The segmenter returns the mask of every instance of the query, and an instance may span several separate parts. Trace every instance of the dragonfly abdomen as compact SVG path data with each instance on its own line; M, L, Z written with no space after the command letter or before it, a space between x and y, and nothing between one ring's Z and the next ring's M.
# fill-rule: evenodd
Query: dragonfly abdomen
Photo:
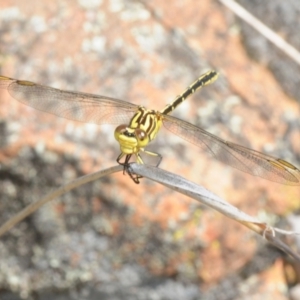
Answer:
M191 95L204 86L209 84L213 82L217 79L218 75L218 73L214 71L210 71L201 76L185 90L182 94L178 95L174 101L170 104L169 104L160 112L163 114L168 114L171 112Z

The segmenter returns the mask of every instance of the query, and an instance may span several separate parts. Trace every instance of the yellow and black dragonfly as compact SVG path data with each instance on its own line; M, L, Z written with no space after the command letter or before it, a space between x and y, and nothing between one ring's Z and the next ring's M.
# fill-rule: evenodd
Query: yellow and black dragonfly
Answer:
M155 138L162 125L171 132L211 154L220 161L244 172L276 182L289 185L300 185L300 170L288 162L222 139L200 128L182 120L168 115L189 96L202 87L211 83L217 79L218 75L215 71L209 71L200 77L170 104L160 111L152 110L124 101L104 96L85 93L61 90L27 81L0 76L0 88L7 90L12 97L21 102L42 111L48 112L58 116L77 121L99 124L118 124L114 134L116 139L119 143L121 152L117 159L118 163L124 165L124 172L127 168L131 157L134 154L138 163L144 163L139 152L144 152L162 158L159 154L145 150L146 146ZM130 174L137 184L139 177L134 177ZM125 162L120 162L123 157Z

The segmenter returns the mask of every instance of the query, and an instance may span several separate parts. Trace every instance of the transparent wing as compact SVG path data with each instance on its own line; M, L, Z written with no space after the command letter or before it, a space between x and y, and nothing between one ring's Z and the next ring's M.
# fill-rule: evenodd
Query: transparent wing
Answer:
M48 112L58 116L73 120L90 123L101 124L127 124L137 110L138 106L121 100L91 94L61 90L41 85L28 81L18 80L2 76L0 76L0 89L6 89L13 98L27 105L42 111Z
M224 140L202 129L184 121L168 115L163 115L163 121L164 127L178 136L210 153L220 161L244 172L276 182L289 185L300 185L300 170L286 161L279 159L273 157Z

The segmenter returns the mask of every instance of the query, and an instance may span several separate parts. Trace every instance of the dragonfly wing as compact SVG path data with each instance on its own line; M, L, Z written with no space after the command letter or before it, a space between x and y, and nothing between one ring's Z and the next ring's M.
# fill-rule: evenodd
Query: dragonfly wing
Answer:
M18 80L2 76L0 76L0 89L6 89L13 98L27 105L42 111L48 112L61 117L82 122L101 124L127 124L137 110L138 106L124 101L107 97L84 93L61 90L41 85L28 81Z
M224 140L200 128L182 120L164 114L163 119L164 127L175 134L193 144L210 153L220 161L244 172L276 182L289 185L300 185L300 170L291 164L285 161L239 145Z

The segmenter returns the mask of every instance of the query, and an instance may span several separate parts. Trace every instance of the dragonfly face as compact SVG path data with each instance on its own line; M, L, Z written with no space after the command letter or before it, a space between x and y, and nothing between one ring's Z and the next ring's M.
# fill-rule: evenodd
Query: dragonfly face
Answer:
M139 128L134 129L124 124L117 127L114 134L115 138L119 143L121 152L127 155L132 154L136 154L138 153L150 142L149 137L145 131Z
M201 76L171 103L161 111L148 110L143 107L121 100L98 95L61 90L27 81L18 80L0 75L0 89L6 89L12 97L21 102L37 109L51 113L58 116L77 121L98 124L114 124L119 125L115 131L115 138L119 142L121 153L117 159L118 163L124 165L124 170L128 172L127 168L131 156L135 155L138 163L143 163L142 159L139 154L142 151L162 158L159 154L147 151L144 149L156 136L162 125L171 132L209 153L220 161L244 172L276 182L289 185L300 185L300 170L288 162L222 139L192 124L169 115L178 105L199 89L215 81L218 76L215 71L210 71ZM130 174L132 179L138 183L138 177L134 177ZM125 155L125 163L119 162Z

